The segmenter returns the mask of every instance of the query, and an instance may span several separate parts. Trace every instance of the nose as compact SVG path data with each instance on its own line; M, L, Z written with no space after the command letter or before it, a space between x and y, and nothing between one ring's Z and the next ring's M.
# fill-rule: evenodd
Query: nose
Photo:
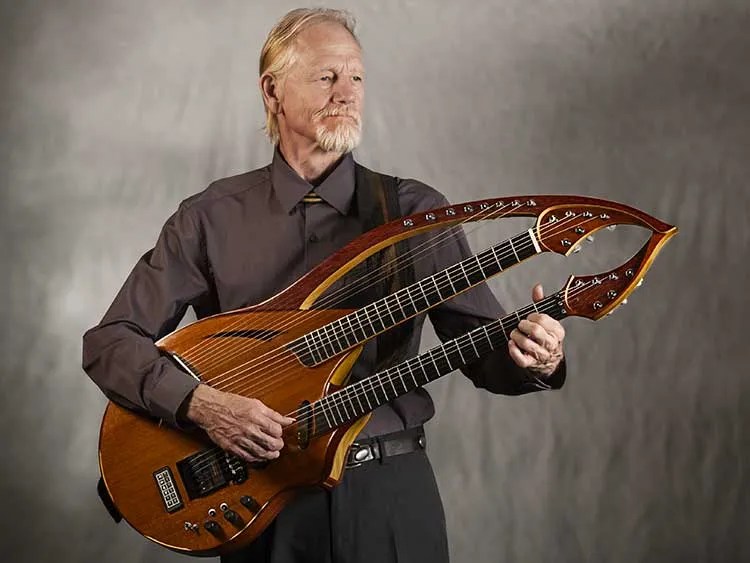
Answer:
M358 93L357 88L352 80L344 78L336 81L336 82L332 91L332 101L335 103L349 105L354 103L357 99Z

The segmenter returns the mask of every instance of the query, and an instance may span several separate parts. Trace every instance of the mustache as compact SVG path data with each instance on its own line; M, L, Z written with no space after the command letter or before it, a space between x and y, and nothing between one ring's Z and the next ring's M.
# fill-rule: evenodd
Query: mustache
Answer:
M316 118L322 118L332 116L345 116L354 119L357 124L361 123L360 122L360 117L358 112L355 113L347 108L337 107L332 107L328 108L325 108L314 113L313 116Z

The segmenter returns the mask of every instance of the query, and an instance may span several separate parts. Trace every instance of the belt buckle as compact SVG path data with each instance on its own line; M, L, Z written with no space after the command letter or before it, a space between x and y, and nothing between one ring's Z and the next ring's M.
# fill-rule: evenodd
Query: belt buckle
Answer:
M345 467L349 469L357 467L368 461L374 460L375 456L373 446L369 444L361 444L354 441L349 448L349 452L347 456L347 461Z

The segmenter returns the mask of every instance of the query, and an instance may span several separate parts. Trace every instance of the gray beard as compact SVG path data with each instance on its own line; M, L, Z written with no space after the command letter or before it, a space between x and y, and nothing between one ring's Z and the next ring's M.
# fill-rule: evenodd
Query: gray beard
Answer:
M323 125L318 126L316 130L316 140L319 146L326 152L343 153L351 152L357 147L361 139L361 129L357 125L345 123L347 124L339 124L334 130L330 130Z

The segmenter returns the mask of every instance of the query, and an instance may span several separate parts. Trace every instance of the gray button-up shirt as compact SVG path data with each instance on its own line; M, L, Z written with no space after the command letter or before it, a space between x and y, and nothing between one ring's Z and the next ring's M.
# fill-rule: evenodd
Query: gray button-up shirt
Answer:
M183 201L174 215L165 224L155 246L139 260L101 322L83 336L83 368L110 399L126 407L142 409L177 426L179 409L198 382L182 372L154 346L154 341L175 329L188 307L193 306L198 318L255 304L270 298L363 232L354 208L355 170L353 157L348 154L314 191L325 201L308 205L300 201L313 187L293 171L277 150L270 166L214 182L205 190ZM461 370L478 386L495 393L515 394L560 387L565 379L565 365L544 382L514 364L504 346ZM441 340L454 338L505 314L487 286L482 284L432 309L428 314ZM362 434L375 435L419 425L433 416L435 408L427 391L419 388L377 409ZM471 255L465 237L461 234L450 238L414 260L416 279L422 279ZM439 192L418 181L398 179L399 203L404 216L449 204ZM354 381L372 374L376 348L369 342L352 371ZM407 356L417 355L424 314L416 318ZM409 239L412 247L418 246L433 232Z

